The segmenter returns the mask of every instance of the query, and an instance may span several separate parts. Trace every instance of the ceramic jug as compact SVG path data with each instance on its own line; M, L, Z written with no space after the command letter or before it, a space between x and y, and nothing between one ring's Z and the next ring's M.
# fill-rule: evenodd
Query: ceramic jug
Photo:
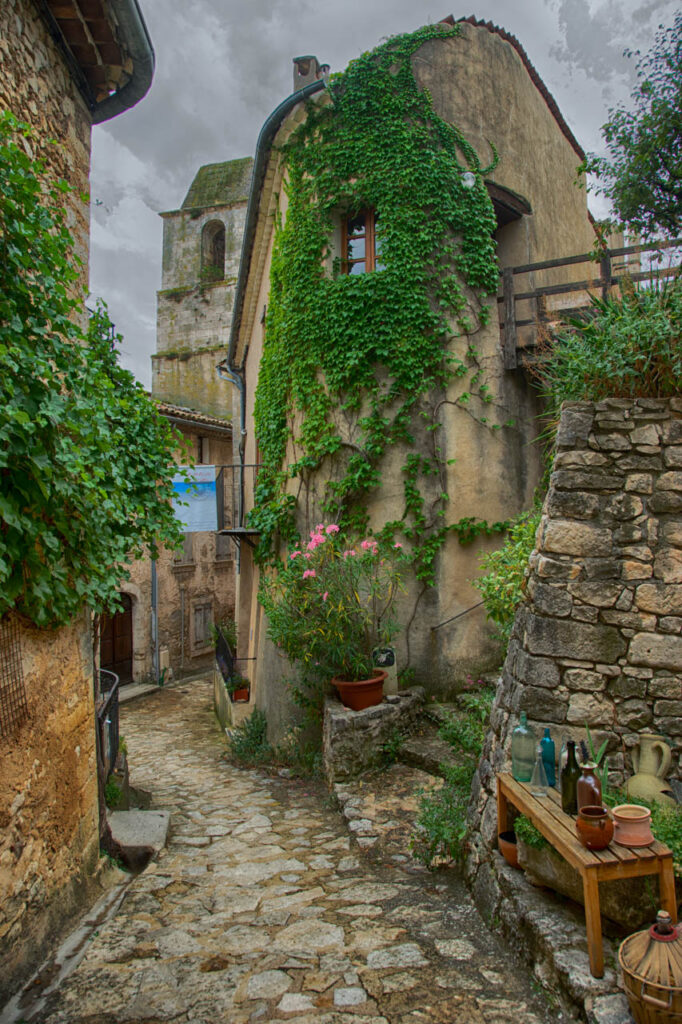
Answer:
M641 733L638 744L632 750L632 761L635 774L627 781L627 792L630 797L656 801L667 804L676 804L676 799L664 781L671 762L671 750L667 743L660 736L653 734Z

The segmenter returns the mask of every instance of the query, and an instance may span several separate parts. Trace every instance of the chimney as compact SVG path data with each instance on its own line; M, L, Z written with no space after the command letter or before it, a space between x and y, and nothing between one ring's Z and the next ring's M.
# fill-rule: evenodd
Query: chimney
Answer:
M294 67L293 73L294 83L294 92L300 91L304 87L313 82L322 79L327 80L330 68L328 64L320 65L316 57L312 55L306 55L297 57L293 59Z

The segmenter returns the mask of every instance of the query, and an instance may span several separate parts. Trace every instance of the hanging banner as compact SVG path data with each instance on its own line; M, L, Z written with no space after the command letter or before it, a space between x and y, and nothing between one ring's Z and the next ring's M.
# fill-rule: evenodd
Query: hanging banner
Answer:
M180 467L188 474L189 482L180 475L174 477L173 482L176 498L173 502L176 519L181 523L183 531L189 533L194 532L217 531L216 466L201 465L193 467Z

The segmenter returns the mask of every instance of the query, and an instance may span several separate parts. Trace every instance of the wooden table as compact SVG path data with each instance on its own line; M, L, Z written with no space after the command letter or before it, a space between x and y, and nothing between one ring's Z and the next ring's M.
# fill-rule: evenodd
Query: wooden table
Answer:
M668 847L657 841L646 847L638 848L623 847L613 842L603 851L590 851L579 842L575 829L575 818L563 812L558 791L550 789L546 797L536 797L531 794L529 784L516 781L509 772L497 775L498 833L508 830L508 804L512 805L531 821L547 840L581 875L583 884L587 938L591 972L594 977L602 977L604 972L601 924L598 886L601 881L653 875L659 875L660 906L672 916L673 923L677 922L677 908L672 857L672 853Z

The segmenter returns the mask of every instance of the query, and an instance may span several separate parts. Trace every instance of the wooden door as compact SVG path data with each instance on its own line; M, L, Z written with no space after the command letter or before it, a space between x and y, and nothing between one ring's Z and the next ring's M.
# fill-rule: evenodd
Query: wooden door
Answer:
M132 681L133 633L132 628L132 598L126 594L121 594L122 611L109 615L102 615L100 642L100 667L116 673L119 677L120 683L124 684Z

